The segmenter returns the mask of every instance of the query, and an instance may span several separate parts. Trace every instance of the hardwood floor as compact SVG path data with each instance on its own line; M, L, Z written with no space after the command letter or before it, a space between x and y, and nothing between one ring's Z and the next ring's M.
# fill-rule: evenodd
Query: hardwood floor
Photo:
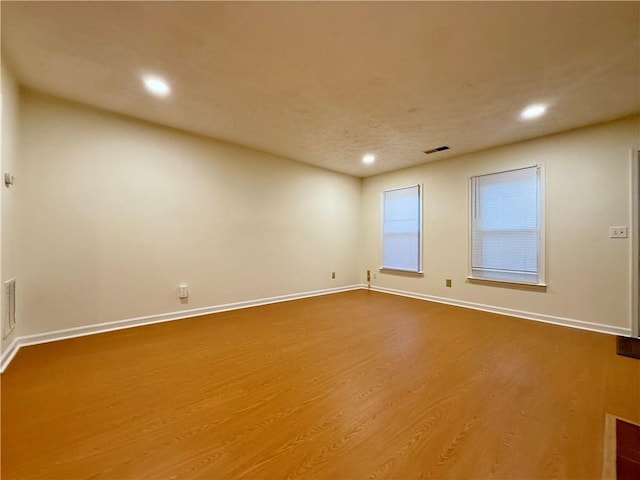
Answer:
M615 355L615 337L367 291L354 291L195 318L24 348L2 376L2 478L90 478L94 479L147 478L332 478L600 478L606 412L640 422L640 361Z

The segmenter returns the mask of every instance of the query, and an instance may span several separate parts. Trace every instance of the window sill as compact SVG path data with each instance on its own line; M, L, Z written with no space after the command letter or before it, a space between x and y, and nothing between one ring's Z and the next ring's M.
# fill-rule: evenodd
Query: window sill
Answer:
M482 278L472 277L467 277L467 281L470 283L493 286L499 287L541 292L546 292L547 288L547 285L543 283L539 284L533 284L499 280L494 280Z
M414 277L424 277L424 272L422 271L417 272L413 271L394 269L390 268L380 267L379 270L380 273L396 275Z

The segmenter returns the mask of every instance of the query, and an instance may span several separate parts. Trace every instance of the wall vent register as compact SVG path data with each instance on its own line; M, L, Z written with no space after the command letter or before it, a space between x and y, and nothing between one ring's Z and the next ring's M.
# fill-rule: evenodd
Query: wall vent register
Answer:
M2 318L3 316L2 329L2 338L6 338L15 327L16 320L15 317L15 303L16 279L12 278L4 282L4 296Z

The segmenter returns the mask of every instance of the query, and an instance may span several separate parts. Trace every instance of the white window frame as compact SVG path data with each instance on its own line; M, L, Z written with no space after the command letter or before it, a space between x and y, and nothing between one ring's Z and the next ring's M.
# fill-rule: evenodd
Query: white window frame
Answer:
M383 190L381 194L381 248L382 264L380 268L380 272L397 272L407 274L423 275L423 232L424 228L423 221L423 184L414 184L411 185ZM385 220L384 216L385 210L385 194L389 192L408 189L417 187L418 193L418 216L419 214L418 224L419 228L418 233L418 257L417 262L418 266L417 270L409 269L404 269L396 266L384 265L384 254Z
M545 169L543 164L538 164L505 170L490 172L469 177L469 185L468 189L469 199L468 230L468 279L474 283L496 283L506 285L539 287L546 289L546 254L545 247L546 243L545 230ZM514 280L494 279L483 277L478 277L473 275L473 226L474 204L474 189L473 184L474 178L511 172L530 168L537 168L538 196L537 200L539 224L538 235L538 282L529 282Z

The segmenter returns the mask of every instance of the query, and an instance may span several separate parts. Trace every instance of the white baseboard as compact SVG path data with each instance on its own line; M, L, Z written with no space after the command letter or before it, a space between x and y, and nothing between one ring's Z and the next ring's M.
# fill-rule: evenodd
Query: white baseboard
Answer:
M31 335L16 337L5 351L0 356L0 373L4 372L21 347L124 329L129 328L233 310L348 291L360 289L368 289L366 283L348 286L279 296L220 305L147 316L54 331ZM530 312L429 295L375 286L371 286L368 290L456 306L547 323L614 335L630 336L632 330L623 328L587 322L579 320Z
M4 351L0 357L0 373L4 372L5 369L13 359L17 353L20 347L18 338L14 338L7 349Z
M151 324L177 320L181 319L239 309L312 297L360 289L361 284L347 286L278 296L207 307L192 309L115 321L36 334L16 337L5 351L0 356L0 373L4 372L21 347L45 343L130 328Z
M587 322L580 320L512 309L447 298L386 288L382 287L372 286L369 290L413 298L456 306L493 313L564 326L608 334L628 336L631 335L631 329Z

